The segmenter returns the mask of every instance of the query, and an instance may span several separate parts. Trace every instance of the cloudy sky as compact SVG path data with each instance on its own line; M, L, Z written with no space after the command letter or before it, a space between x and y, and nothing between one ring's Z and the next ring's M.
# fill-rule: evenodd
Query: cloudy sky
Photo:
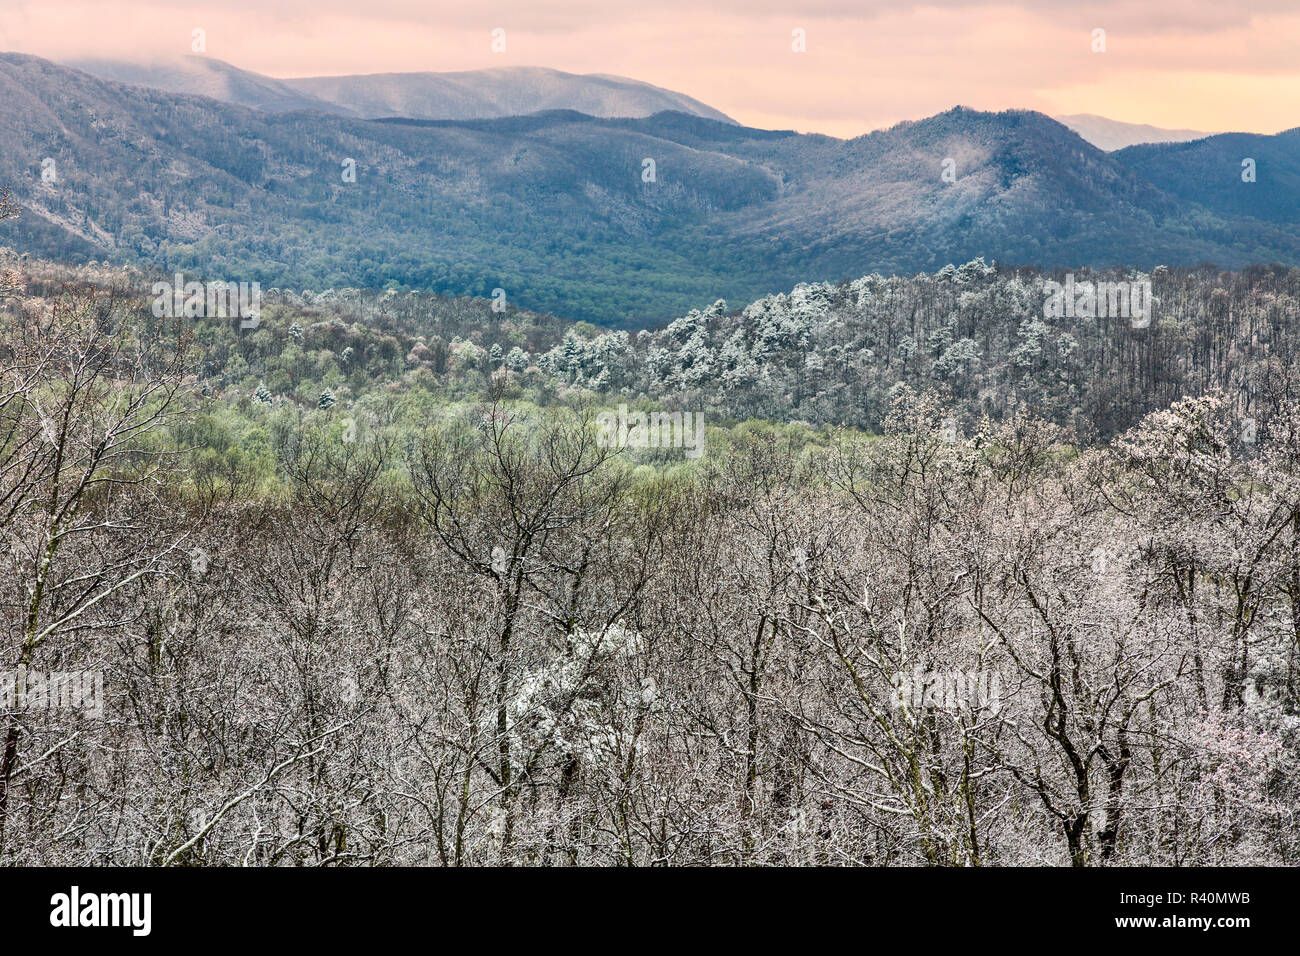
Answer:
M223 0L209 4L150 0L4 0L0 7L0 47L57 59L89 55L147 61L187 53L196 27L206 32L207 53L241 67L280 77L365 72L461 70L512 65L542 65L573 72L625 75L687 93L750 125L850 136L961 104L982 109L1030 107L1052 114L1089 113L1172 128L1274 132L1300 125L1300 2L1293 0L1104 0L1095 3L1049 0L992 3L964 0L661 0ZM491 52L492 29L505 29L505 52ZM1105 52L1092 52L1094 29L1105 30ZM806 53L791 50L794 30L806 35Z

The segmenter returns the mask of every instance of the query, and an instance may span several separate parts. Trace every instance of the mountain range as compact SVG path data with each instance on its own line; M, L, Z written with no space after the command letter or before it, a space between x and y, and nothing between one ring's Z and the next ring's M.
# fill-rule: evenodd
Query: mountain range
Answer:
M672 110L639 117L597 117L567 109L481 119L358 118L305 107L284 112L125 84L24 54L0 54L0 184L11 184L25 215L0 227L0 244L66 259L103 259L286 287L392 286L480 296L502 288L513 304L613 325L644 326L722 297L743 302L801 281L836 280L870 273L931 271L980 256L1006 263L1059 267L1300 262L1300 129L1272 136L1233 134L1105 152L1046 115L1029 111L983 112L960 108L848 140L743 127L727 120ZM1254 159L1255 181L1242 179L1245 158Z
M141 63L108 59L73 59L66 64L105 79L177 93L205 96L274 113L305 109L360 118L479 119L518 115L565 108L597 117L639 117L672 110L732 123L733 119L689 96L622 77L603 75L577 75L535 66L443 73L396 73L279 79L244 70L204 54ZM1123 122L1089 113L1054 117L1094 145L1108 152L1136 144L1189 141L1212 134L1193 130L1177 130Z
M580 75L539 67L513 67L457 72L394 73L278 79L251 72L211 57L194 55L143 64L115 60L89 59L71 61L66 64L105 79L177 93L205 96L243 106L276 112L307 109L357 118L480 119L528 114L556 109L567 109L599 117L641 117L664 111L674 111L732 123L730 117L688 96L627 78L596 74Z

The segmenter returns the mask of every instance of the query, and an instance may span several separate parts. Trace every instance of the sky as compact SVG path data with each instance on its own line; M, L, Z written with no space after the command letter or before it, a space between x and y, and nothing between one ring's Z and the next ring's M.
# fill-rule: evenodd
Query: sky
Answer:
M31 53L56 60L91 57L149 61L189 54L195 29L204 31L206 55L276 77L386 72L463 70L518 65L627 76L688 94L751 126L851 136L962 105L978 109L1031 108L1053 115L1092 113L1123 121L1207 131L1239 130L1268 133L1300 126L1300 0L1141 0L989 2L974 0L669 0L224 0L214 3L157 2L153 0L0 0L0 50ZM504 30L504 50L493 51L493 30ZM796 53L796 31L802 31L804 50Z

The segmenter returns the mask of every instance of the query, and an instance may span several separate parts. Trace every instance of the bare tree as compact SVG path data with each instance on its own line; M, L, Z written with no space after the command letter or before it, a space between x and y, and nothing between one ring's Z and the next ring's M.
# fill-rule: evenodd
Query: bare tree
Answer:
M112 598L152 576L166 574L185 541L185 532L172 521L164 493L172 464L163 445L150 441L176 413L182 391L188 341L178 329L140 322L133 307L113 294L90 290L69 290L48 304L33 303L6 321L5 345L0 353L0 446L6 451L0 467L0 526L9 542L13 599L4 605L8 633L19 636L7 644L5 656L14 667L30 668L41 652L52 658L75 653L88 634L110 632L126 621ZM0 767L0 853L19 760L24 718L14 714L8 721Z

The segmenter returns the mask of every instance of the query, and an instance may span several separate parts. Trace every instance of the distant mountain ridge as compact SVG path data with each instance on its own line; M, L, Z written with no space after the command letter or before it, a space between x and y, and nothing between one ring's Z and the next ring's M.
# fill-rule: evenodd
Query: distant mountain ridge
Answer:
M1293 228L1300 223L1300 127L1269 136L1243 133L1226 133L1190 142L1136 145L1116 153L1119 160L1171 196L1202 205L1221 217L1251 219ZM1232 189L1212 188L1226 181L1232 182Z
M1072 114L1053 117L1059 122L1076 132L1090 143L1106 151L1113 151L1140 144L1192 141L1216 134L1210 132L1182 129L1167 129L1150 125L1127 123L1092 114Z
M648 116L661 111L674 111L735 123L729 116L689 96L624 77L601 74L573 74L541 67L514 67L454 72L417 72L321 76L279 79L259 74L204 55L147 63L89 58L70 60L65 64L105 79L177 93L203 96L274 112L306 109L360 118L481 119L567 109L603 118ZM1073 114L1053 117L1102 150L1113 151L1139 144L1190 141L1214 134L1206 132L1123 122L1092 114Z
M367 74L279 79L244 70L214 58L198 55L144 65L118 60L86 59L70 61L67 65L104 79L188 95L200 95L276 113L304 109L359 118L480 119L568 109L600 117L639 117L670 110L733 123L730 117L688 96L628 78L599 74L573 74L541 67L508 67L470 71Z
M120 261L288 288L395 287L482 296L499 287L519 306L615 325L644 326L721 298L746 302L802 282L928 271L977 258L1052 268L1300 262L1300 153L1297 130L1271 137L1240 134L1106 153L1040 112L954 110L849 140L756 129L674 111L640 118L599 118L571 111L471 120L363 120L345 116L267 111L108 81L31 56L0 53L0 183L12 185L25 214L0 227L0 244L58 258ZM1242 181L1241 157L1257 158L1257 181ZM41 178L46 159L58 169L56 182Z

